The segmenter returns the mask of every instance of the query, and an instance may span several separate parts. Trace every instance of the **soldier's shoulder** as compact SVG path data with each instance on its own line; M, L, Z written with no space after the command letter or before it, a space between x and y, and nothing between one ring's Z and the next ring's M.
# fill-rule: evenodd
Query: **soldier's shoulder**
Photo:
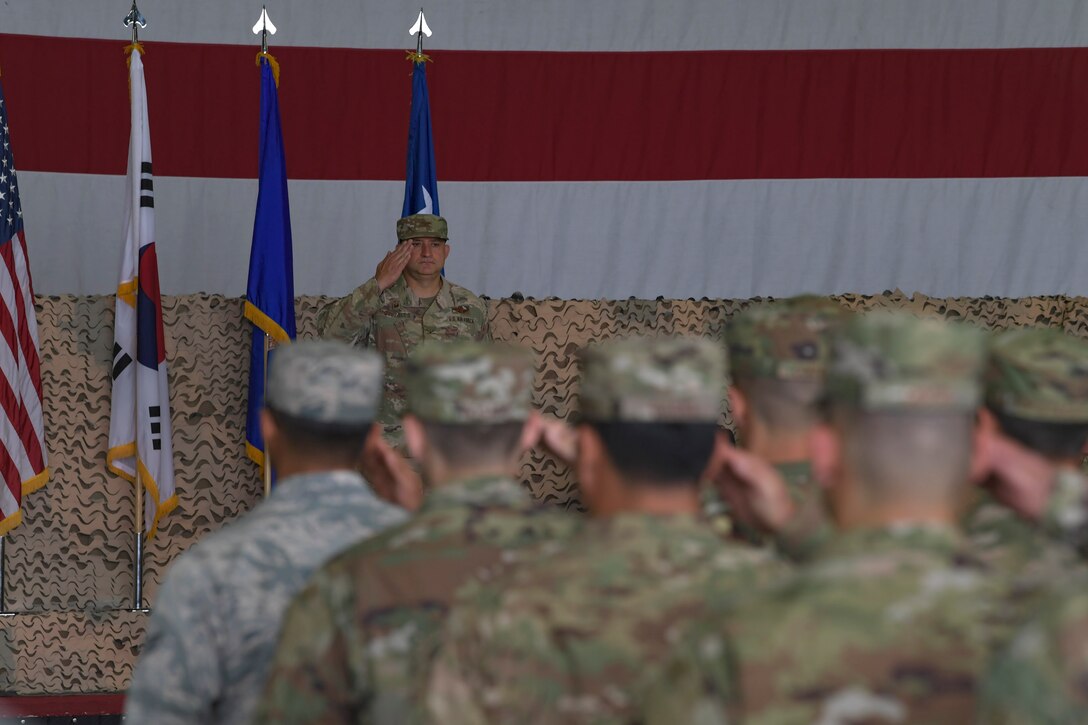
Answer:
M487 307L486 301L476 294L467 288L447 280L450 287L450 293L453 298L455 305L465 305L475 307L486 311Z

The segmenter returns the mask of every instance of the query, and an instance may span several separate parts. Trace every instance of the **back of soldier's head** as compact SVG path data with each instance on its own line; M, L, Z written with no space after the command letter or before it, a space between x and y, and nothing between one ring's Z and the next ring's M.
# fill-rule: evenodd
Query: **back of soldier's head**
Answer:
M533 410L532 401L534 358L529 350L507 343L461 340L449 342L428 341L417 347L409 357L403 369L403 380L406 391L406 412L422 422L427 433L427 445L453 468L471 468L483 462L504 459L515 454L523 427Z
M752 306L740 312L730 320L725 333L733 385L744 395L748 410L772 431L804 430L817 421L817 404L823 392L825 377L830 358L833 333L844 323L850 313L828 298L806 295Z
M948 501L955 499L966 484L973 446L974 416L981 399L981 377L986 357L986 334L972 327L936 319L918 319L905 313L881 312L856 317L847 322L835 341L832 361L828 373L826 398L831 422L841 435L842 463L873 499Z
M997 334L992 342L985 387L986 405L996 416L1004 433L1022 444L1051 459L1079 459L1088 437L1088 343L1052 328L1023 328Z
M349 458L357 455L378 412L382 397L384 364L379 354L354 348L343 343L324 340L302 340L292 344L277 348L273 354L266 386L265 406L271 414L286 444L305 456L312 458L330 457Z
M705 467L712 451L727 370L724 349L708 340L695 338L631 338L586 347L582 355L580 406L581 419L597 433L617 470L627 482L643 484L694 482Z

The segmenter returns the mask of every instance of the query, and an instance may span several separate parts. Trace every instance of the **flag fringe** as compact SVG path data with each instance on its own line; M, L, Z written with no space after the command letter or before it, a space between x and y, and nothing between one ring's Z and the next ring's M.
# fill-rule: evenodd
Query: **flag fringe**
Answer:
M0 521L0 536L4 536L15 527L19 525L22 521L22 512L20 508L14 513Z
M267 59L272 70L276 87L278 88L280 80L280 67L275 57L265 51L260 51L256 57L256 63L259 67L260 65L262 57Z
M22 482L22 493L24 496L39 489L47 483L50 475L50 470L47 466L39 473L27 480Z
M160 494L158 486L154 479L137 455L137 463L141 477L141 482L144 486L146 492L151 495L155 503L155 513L151 523L147 528L146 537L148 541L152 540L157 532L160 519L175 509L179 502L176 492L168 499L160 502Z
M244 314L245 318L251 321L254 325L267 334L279 343L284 344L291 344L291 338L283 328L269 316L247 300L244 307Z

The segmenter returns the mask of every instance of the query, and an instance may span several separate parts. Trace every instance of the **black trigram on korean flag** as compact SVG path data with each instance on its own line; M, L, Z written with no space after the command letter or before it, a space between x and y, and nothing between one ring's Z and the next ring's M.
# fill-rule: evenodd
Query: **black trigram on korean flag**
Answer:
M140 207L154 208L153 179L152 164L149 162L141 162L141 169L140 192Z
M118 343L115 343L113 349L113 358L112 379L116 381L122 373L133 361L130 355L128 355Z
M161 407L156 405L148 407L149 414L150 428L152 436L152 448L157 451L162 449L161 424Z

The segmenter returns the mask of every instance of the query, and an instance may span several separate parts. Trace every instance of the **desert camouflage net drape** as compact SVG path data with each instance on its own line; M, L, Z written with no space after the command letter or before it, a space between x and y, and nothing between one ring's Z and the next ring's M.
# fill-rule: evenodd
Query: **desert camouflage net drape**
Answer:
M39 297L38 302L47 434L52 475L47 486L24 500L24 521L6 540L5 606L16 616L0 618L0 692L35 693L107 692L125 689L142 637L146 615L129 611L133 587L133 494L131 485L105 470L108 429L113 297ZM242 299L211 295L189 295L163 298L170 372L178 509L163 520L159 534L146 548L145 595L152 603L168 563L198 539L249 509L260 499L259 472L245 455L244 439L250 327L242 318ZM630 334L688 334L720 338L726 319L752 300L660 300L591 301L502 299L489 301L493 336L531 347L539 358L534 398L545 414L566 418L577 404L577 350L585 343ZM836 298L852 309L904 308L916 313L965 319L991 329L1033 325L1054 326L1088 338L1088 300L1079 297L989 298L933 298L894 291L875 296L848 295ZM534 454L523 463L523 479L536 497L559 506L577 506L577 492L565 466L549 456ZM297 303L299 336L315 336L315 316L325 298L303 297Z

